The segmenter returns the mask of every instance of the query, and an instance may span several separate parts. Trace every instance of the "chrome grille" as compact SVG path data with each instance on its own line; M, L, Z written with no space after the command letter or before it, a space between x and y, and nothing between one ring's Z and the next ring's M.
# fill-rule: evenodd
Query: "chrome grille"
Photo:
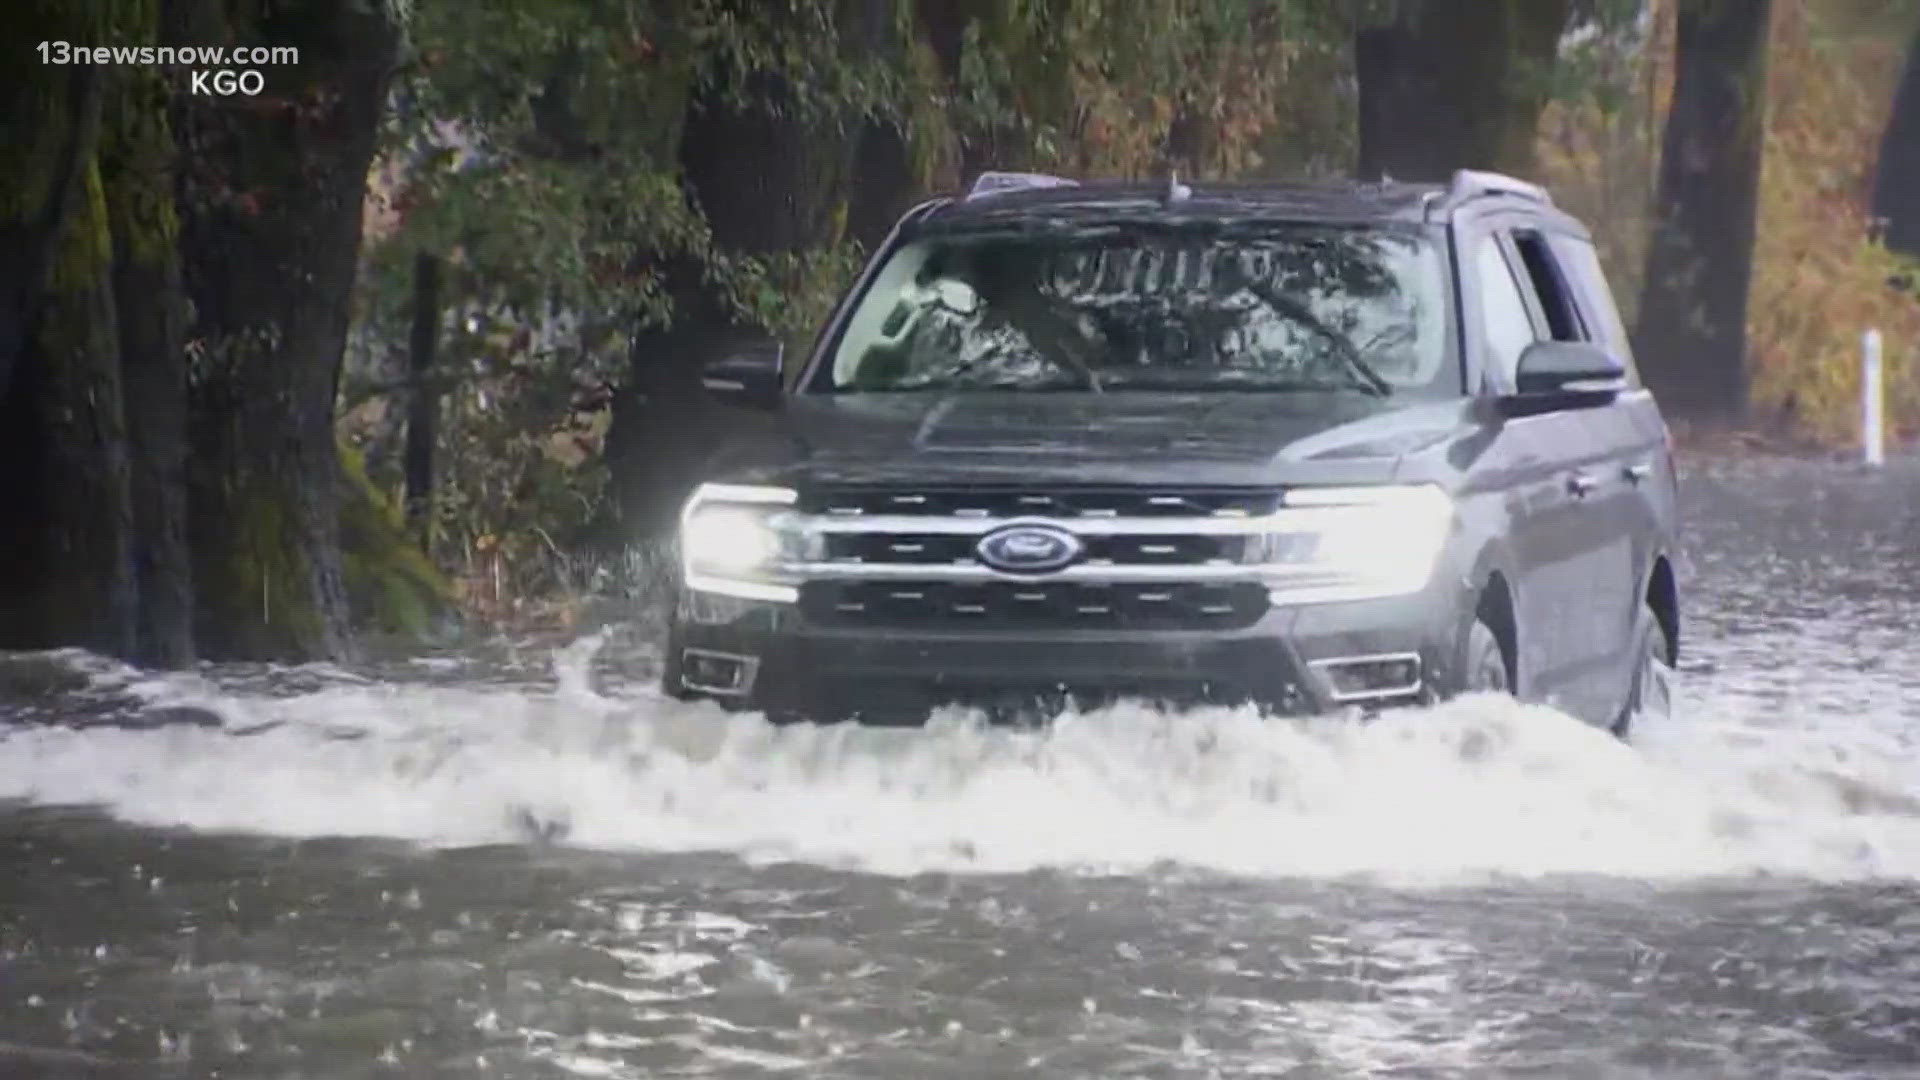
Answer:
M1231 629L1250 626L1268 610L1268 588L1245 567L1253 539L1247 521L1277 509L1277 490L1002 486L901 488L843 487L803 491L799 502L816 536L815 561L800 569L802 615L816 625L943 628ZM1076 533L1085 546L1080 558L1064 570L1023 579L991 571L976 556L976 545L987 532L1015 520L1052 521Z
M981 628L1164 630L1223 630L1250 627L1267 609L1266 589L1256 583L1113 583L993 581L960 583L937 581L853 581L810 581L800 591L801 611L810 622L826 626L964 629Z
M1083 536L1086 548L1081 562L1092 565L1108 564L1172 566L1240 563L1250 538L1243 535L1189 535L1176 533L1139 535L1127 534ZM835 532L824 536L824 555L828 561L867 564L910 564L935 565L974 562L978 533Z

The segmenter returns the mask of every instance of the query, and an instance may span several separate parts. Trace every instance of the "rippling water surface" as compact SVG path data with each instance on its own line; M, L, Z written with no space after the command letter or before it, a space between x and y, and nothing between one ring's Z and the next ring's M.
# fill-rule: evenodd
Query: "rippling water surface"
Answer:
M0 1076L244 1077L474 1076L1169 1077L1519 1076L1570 1077L1920 1076L1920 468L1905 462L1875 476L1811 462L1696 465L1684 479L1690 531L1680 713L1627 746L1547 710L1472 698L1364 724L1264 722L1230 710L1168 718L1134 707L1064 717L1044 733L983 729L957 713L922 731L786 728L657 699L644 677L644 645L613 634L548 653L441 659L370 670L221 668L158 677L79 654L0 655Z

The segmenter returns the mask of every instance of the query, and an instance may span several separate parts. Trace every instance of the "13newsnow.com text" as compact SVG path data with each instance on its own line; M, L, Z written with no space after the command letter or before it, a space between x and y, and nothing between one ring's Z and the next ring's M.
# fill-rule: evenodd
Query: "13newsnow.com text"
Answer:
M294 46L164 46L78 45L63 41L42 41L38 46L41 62L49 64L140 65L199 68L246 67L257 65L295 65L299 63L299 49Z
M184 83L188 94L213 96L258 95L266 89L266 78L260 66L290 66L299 64L299 48L292 46L170 46L78 45L63 41L42 41L37 48L42 63L53 65L110 65L155 66L184 71Z

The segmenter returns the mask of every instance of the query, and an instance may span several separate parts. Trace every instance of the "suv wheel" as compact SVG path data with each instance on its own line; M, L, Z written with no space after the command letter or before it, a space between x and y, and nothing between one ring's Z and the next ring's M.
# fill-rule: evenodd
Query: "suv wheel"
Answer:
M1650 717L1658 721L1671 716L1674 675L1672 646L1667 630L1649 605L1644 611L1643 627L1636 645L1636 665L1627 700L1611 729L1614 734L1623 739L1628 737L1633 723L1639 718Z
M1464 654L1462 692L1511 693L1507 659L1496 634L1485 621L1476 619L1468 632Z

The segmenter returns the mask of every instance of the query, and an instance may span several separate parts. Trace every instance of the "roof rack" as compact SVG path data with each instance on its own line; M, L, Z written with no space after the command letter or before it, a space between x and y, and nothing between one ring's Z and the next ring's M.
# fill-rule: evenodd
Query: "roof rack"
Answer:
M1547 190L1541 186L1500 173L1482 170L1460 169L1454 172L1446 194L1446 202L1455 204L1479 197L1498 195L1512 195L1551 206L1553 202Z
M1047 174L1016 172L987 171L980 174L965 197L969 201L983 197L1014 191L1079 186L1077 181Z

